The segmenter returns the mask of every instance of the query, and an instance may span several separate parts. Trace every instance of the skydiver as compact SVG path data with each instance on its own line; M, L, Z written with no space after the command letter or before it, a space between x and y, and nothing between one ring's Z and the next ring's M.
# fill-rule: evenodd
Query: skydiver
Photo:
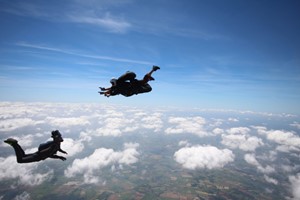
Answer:
M102 94L107 97L116 95L120 94L119 88L121 87L117 87L117 79L113 77L110 81L111 85L111 87L106 88L102 87L98 87L100 88L102 92L99 92L99 94Z
M60 132L57 130L51 132L51 136L53 139L53 141L49 141L40 145L37 152L29 154L25 154L24 150L22 148L18 143L18 141L12 138L9 138L6 140L4 142L10 145L14 148L18 164L19 163L24 163L37 162L43 160L47 158L60 159L64 161L67 159L65 157L56 155L57 151L61 152L62 153L67 154L67 152L63 151L60 147L61 142L63 142L63 139Z
M153 66L151 71L146 74L141 81L136 79L136 74L133 72L128 71L123 75L117 79L116 78L112 78L109 82L113 85L112 86L108 88L104 88L100 87L100 88L102 92L98 92L108 97L120 94L127 97L132 95L141 93L150 92L152 89L148 82L151 81L155 80L152 76L153 71L154 72L161 68L157 66Z

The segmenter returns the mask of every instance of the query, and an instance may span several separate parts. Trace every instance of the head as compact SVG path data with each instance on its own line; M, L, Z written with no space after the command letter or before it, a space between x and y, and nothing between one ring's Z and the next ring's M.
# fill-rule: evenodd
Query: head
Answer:
M112 78L110 81L110 83L114 86L116 86L117 82L117 79L116 78Z
M54 141L59 142L63 142L63 139L60 132L57 130L51 132L52 136L50 137L52 137Z

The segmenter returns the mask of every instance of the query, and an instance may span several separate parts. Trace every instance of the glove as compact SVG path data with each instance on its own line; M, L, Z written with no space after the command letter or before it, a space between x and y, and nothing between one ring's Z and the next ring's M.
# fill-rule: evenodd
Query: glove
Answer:
M64 161L67 159L64 157L60 157L61 160Z

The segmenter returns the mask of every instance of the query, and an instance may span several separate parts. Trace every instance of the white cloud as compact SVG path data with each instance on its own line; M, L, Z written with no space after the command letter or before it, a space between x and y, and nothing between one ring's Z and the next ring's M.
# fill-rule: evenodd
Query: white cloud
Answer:
M220 128L215 128L215 130L214 128L212 132L216 135L220 135L225 132L224 131L224 130Z
M122 33L127 32L132 25L129 22L119 18L113 17L110 13L106 13L105 16L101 17L90 15L71 15L69 16L69 20L72 22L89 24L92 25L99 26L108 30L115 33Z
M118 137L125 133L133 132L141 128L152 129L155 133L162 129L163 124L163 120L162 122L161 117L162 113L156 112L149 114L142 112L138 111L137 115L133 110L129 110L122 112L116 111L112 109L107 111L104 118L99 121L99 125L100 127L95 130L90 130L88 131L90 135L103 136L113 136Z
M80 132L80 136L79 137L81 141L87 141L88 142L92 140L92 136L88 133L90 132Z
M300 173L299 173L295 176L289 176L289 180L291 184L292 191L293 197L294 200L299 200L300 198Z
M265 135L267 139L276 143L280 145L282 145L277 148L277 150L282 151L288 151L292 150L296 151L300 151L300 137L298 136L293 132L281 130L267 130L267 128L265 127L257 126L253 128L256 128L258 132L258 134Z
M264 175L264 177L266 181L275 185L278 185L278 181L275 179L266 175Z
M38 164L39 163L31 163L21 164L17 163L16 158L15 156L10 156L6 158L4 158L0 157L0 164L1 162L0 169L0 180L17 179L19 183L20 184L33 186L34 185L39 185L45 181L52 178L53 174L53 170L51 170L45 173L36 173L35 170L37 170Z
M180 146L184 146L187 147L192 145L186 140L182 141L181 141L177 144Z
M296 122L294 122L291 124L290 125L297 128L298 129L300 129L300 123Z
M15 103L5 102L0 102L0 111L1 109L0 116L1 121L2 119L25 118L30 118L34 116L39 116L42 114L41 111L44 104L36 103L30 104L32 103L13 102Z
M214 127L218 127L222 125L224 121L225 120L221 119L212 118L212 123L211 121L210 126Z
M124 149L99 148L92 152L83 152L91 150L85 148L86 142L91 141L95 145L95 136L123 136L127 133L134 134L160 132L166 133L163 137L169 138L168 134L179 134L188 133L200 136L212 136L204 141L199 138L192 142L190 137L186 138L179 135L180 141L175 142L179 150L173 154L173 158L181 166L188 169L198 169L205 168L210 169L222 167L240 157L234 155L231 149L238 149L249 152L244 158L261 176L265 181L275 185L279 183L274 173L275 169L280 173L290 175L290 179L280 179L280 184L286 185L288 181L292 182L294 194L300 187L296 185L300 178L295 175L299 170L299 166L295 159L300 148L299 137L296 131L299 123L294 121L294 117L290 122L282 121L293 131L283 130L271 130L261 126L248 126L237 123L225 123L229 116L223 115L223 119L212 118L208 121L201 117L192 117L184 113L159 110L146 110L122 106L109 106L101 104L67 104L45 103L0 103L0 131L10 130L9 137L15 137L24 148L27 153L36 151L39 141L43 141L48 138L53 126L62 128L67 137L60 147L68 153L66 162L56 161L50 162L61 162L61 168L68 177L80 178L85 183L94 183L101 184L105 183L101 175L102 171L110 173L118 173L127 166L139 162L139 145L135 143L124 144ZM50 168L49 161L29 164L17 164L15 156L9 156L5 158L7 150L10 146L3 142L0 146L3 150L0 169L0 181L4 182L8 180L19 184L38 185L56 175ZM210 144L211 141L217 147L205 146L194 146L197 142ZM259 124L267 123L270 128L273 122L272 116L264 121L260 121ZM259 155L255 155L254 151L261 146L265 147L259 149ZM282 156L282 152L291 152L295 153ZM248 122L256 123L250 115ZM251 135L253 130L257 130L258 135ZM2 139L6 139L9 135L3 134ZM227 127L232 124L238 125L235 127ZM86 158L78 157L89 154ZM144 170L145 175L151 171ZM102 138L104 142L108 138ZM237 114L237 119L241 119ZM166 139L165 141L175 141ZM222 144L224 149L220 149Z
M19 144L23 147L28 147L32 146L32 144L36 139L36 137L41 137L41 135L39 134L29 134L27 135L21 135L17 136L13 135L8 136L11 137L17 140ZM1 145L0 143L0 147L7 147L9 146L5 143L2 143Z
M141 119L141 126L148 129L153 129L155 133L156 132L160 131L163 126L163 121L161 119L161 115L163 114L159 113L152 113L154 114L150 114L142 118Z
M106 113L102 115L104 117L99 120L99 124L97 130L88 130L89 134L97 136L113 136L118 137L125 133L135 132L137 130L141 128L151 129L155 132L160 131L164 123L161 119L161 113L157 112L152 113L148 114L144 112L137 111L137 115L134 111L135 110L120 109L124 111L122 112L114 110L115 108L106 111Z
M255 136L251 136L249 135L250 129L247 127L235 127L226 130L226 133L222 134L222 140L221 142L222 144L234 149L238 148L244 151L255 151L255 149L263 145L264 145L263 140ZM220 132L222 131L217 131Z
M103 12L110 6L114 3L108 3L101 1L101 3L96 3L99 2L94 0L92 4L87 1L82 2L80 1L72 1L72 6L65 6L63 10L65 11L60 13L60 9L54 9L51 7L46 7L39 4L35 4L28 2L19 2L7 7L3 8L3 11L8 12L12 14L23 16L28 16L41 19L39 20L54 21L65 22L78 23L82 23L101 27L111 32L122 33L127 31L132 25L127 21L119 17L114 16L109 12ZM100 14L104 13L104 15L98 16L100 12ZM106 9L102 8L106 6ZM119 2L114 5L121 3Z
M29 118L14 118L16 119L11 119L1 120L0 123L0 131L7 132L11 131L28 126L34 126L40 123L44 123L40 121L36 121Z
M64 142L61 143L61 149L67 152L68 154L68 156L73 156L77 154L78 153L82 152L84 148L84 146L80 140L78 141L76 141L70 138L64 138Z
M248 137L250 136L242 135L236 135L232 134L228 135L222 134L222 141L221 143L229 147L234 149L238 148L244 151L255 151L256 148L263 145L264 144L261 139L254 136Z
M86 183L97 183L100 181L100 177L97 175L97 171L107 166L117 164L121 165L125 164L126 165L130 165L136 163L138 160L139 152L135 149L140 145L136 143L125 143L123 151L115 151L112 149L101 148L97 149L89 156L82 159L75 159L72 164L65 171L65 175L68 177L73 177L77 175L83 175L84 181Z
M238 122L239 120L237 118L233 118L232 117L228 118L228 121L234 122Z
M282 152L288 153L292 151L300 151L300 147L296 146L286 145L280 145L276 147L276 150Z
M238 134L245 135L249 133L250 131L250 129L246 127L233 127L235 128L231 128L227 130L227 133L232 134Z
M188 118L180 117L170 117L168 122L171 124L165 131L166 134L174 134L191 133L196 135L200 137L207 136L208 134L205 130L204 132L203 125L207 123L206 122L204 118L200 117L186 117Z
M268 174L276 172L274 171L276 170L272 167L268 165L265 167L262 166L257 160L254 154L245 154L244 158L246 162L252 165L256 166L257 170L263 173L264 174Z
M244 158L246 162L252 165L258 166L259 165L260 165L258 161L256 159L254 154L245 154Z
M124 149L128 149L131 148L135 149L139 147L140 145L137 143L125 143L124 145Z
M65 128L72 126L85 126L90 125L90 123L86 117L66 117L62 118L54 117L47 117L46 119L49 123L50 124L54 127L58 127Z
M101 136L121 136L122 132L122 130L126 129L128 124L130 124L130 119L126 119L123 117L110 117L103 120L101 127L95 130L94 135ZM131 131L136 130L134 129L136 128L128 130L127 128L127 131Z
M225 149L221 150L216 147L212 146L194 146L192 147L185 147L178 150L174 155L174 159L179 163L185 168L195 170L193 169L204 168L210 169L217 168L221 168L228 163L234 161L234 155L231 150Z
M271 140L279 144L295 146L299 146L300 144L300 138L297 136L293 134L295 133L283 131L277 130L273 131L269 131L267 135L267 139Z

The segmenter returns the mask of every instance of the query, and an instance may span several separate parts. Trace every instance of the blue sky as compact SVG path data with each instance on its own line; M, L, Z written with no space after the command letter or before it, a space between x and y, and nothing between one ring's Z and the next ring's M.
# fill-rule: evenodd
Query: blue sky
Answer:
M10 101L79 102L119 103L131 105L171 106L216 109L225 109L248 110L264 112L286 112L299 114L300 86L300 22L300 1L250 1L192 0L188 1L178 0L155 0L151 1L117 0L113 1L105 0L28 1L0 0L0 101ZM98 86L108 86L110 77L117 77L128 70L136 72L139 79L151 69L152 65L159 65L162 69L153 75L157 80L151 83L153 89L152 93L126 98L121 96L106 98L98 95Z

